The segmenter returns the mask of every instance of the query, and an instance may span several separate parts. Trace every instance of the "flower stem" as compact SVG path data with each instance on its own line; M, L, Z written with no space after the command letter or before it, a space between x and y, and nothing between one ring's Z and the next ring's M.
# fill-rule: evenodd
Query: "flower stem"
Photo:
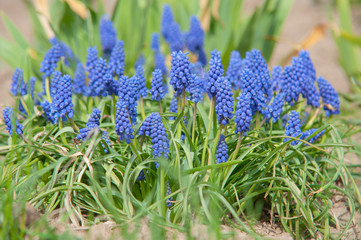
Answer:
M209 122L208 127L204 144L203 149L201 164L201 166L204 166L205 164L205 159L208 146L209 135L211 130L212 122L214 113L215 101L215 97L213 97L211 101L211 103L209 115Z
M165 174L163 169L160 165L160 199L164 199L165 195L165 181L164 176ZM161 211L161 215L164 217L166 217L166 204L165 206L166 202L164 201L163 201L159 204L161 204L161 208L160 206Z
M163 111L161 101L158 102L160 114L163 114Z
M145 116L144 105L143 97L141 95L140 98L140 103L141 113L143 121L145 120Z
M50 83L49 78L48 76L45 80L45 87L46 95L48 99L49 103L53 102L52 101L51 95L50 92Z
M316 109L309 121L307 123L305 127L306 130L312 128L310 127L314 124L313 123L318 115L322 107L322 105L320 105L320 107Z
M240 132L239 136L235 150L233 153L231 161L233 161L236 157L238 153L242 140L243 134L241 133Z
M66 144L67 146L68 143L65 137L64 133L60 134L63 144ZM58 122L59 126L59 130L61 130L63 127L63 122L62 117L59 117L59 121Z

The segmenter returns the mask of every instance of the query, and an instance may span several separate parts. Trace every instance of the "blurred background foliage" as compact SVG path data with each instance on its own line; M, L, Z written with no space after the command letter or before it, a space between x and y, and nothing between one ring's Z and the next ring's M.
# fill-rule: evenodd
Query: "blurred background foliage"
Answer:
M243 0L212 1L208 0L195 1L191 0L180 1L168 0L122 0L116 2L111 17L114 23L119 38L125 42L126 68L131 69L139 55L143 53L147 60L151 55L150 44L152 32L160 32L160 23L163 4L168 3L174 11L175 19L180 25L183 32L188 30L190 15L196 15L201 21L202 25L206 32L205 50L209 53L213 48L221 51L225 66L227 66L229 57L232 50L239 50L243 57L245 52L253 48L257 48L261 50L266 60L270 60L275 43L269 36L279 36L284 21L294 0L283 1L279 0L268 0L259 5L253 13L247 15L242 13ZM74 51L81 61L85 61L87 47L96 45L100 50L100 40L92 36L97 36L99 19L106 12L102 0L86 1L74 0L56 1L37 0L33 1L27 0L26 1L33 25L35 43L32 47L3 12L2 16L3 20L15 41L10 41L0 36L0 42L4 50L0 52L0 57L15 69L16 65L28 70L30 64L35 75L39 77L38 67L43 55L51 45L48 40L54 36L68 44ZM162 51L169 53L167 48ZM22 49L27 49L26 53ZM167 46L163 44L163 48Z

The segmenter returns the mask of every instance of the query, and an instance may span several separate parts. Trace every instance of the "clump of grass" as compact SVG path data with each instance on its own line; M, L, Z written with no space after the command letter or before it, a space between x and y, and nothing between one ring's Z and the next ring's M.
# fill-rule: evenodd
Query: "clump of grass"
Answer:
M153 223L173 227L188 233L195 223L209 224L215 236L221 237L220 224L228 224L259 238L252 226L254 220L277 222L295 238L316 238L320 233L325 238L342 237L351 225L356 206L348 188L357 188L344 162L345 149L353 146L343 142L337 121L332 121L332 115L339 114L340 104L338 95L330 84L321 77L316 78L316 72L306 51L301 51L288 66L271 73L260 51L253 49L242 59L236 52L225 75L220 52L212 51L208 67L198 62L199 52L190 58L186 51L186 46L174 31L179 30L175 21L163 21L162 35L172 48L180 48L173 52L169 71L156 70L156 85L147 77L153 70L152 61L144 66L140 61L128 74L136 73L132 77L124 76L124 44L119 44L110 20L104 17L107 24L100 31L104 52L89 46L86 61L80 61L85 56L76 56L65 43L56 39L41 64L42 78L37 80L34 86L17 74L13 77L13 87L27 90L13 92L16 101L15 114L7 116L7 129L15 129L18 120L23 127L21 132L12 131L11 135L1 133L1 183L11 183L15 196L22 196L39 210L48 213L58 209L65 209L67 219L76 226L85 226L98 216L121 224L149 216ZM350 218L338 236L330 236L329 227L337 225L337 220L332 213L332 197L337 191L348 199ZM147 94L150 85L153 93L163 93L152 101ZM202 36L202 29L198 29L192 37ZM338 187L336 181L342 181L346 188ZM175 105L170 109L171 97ZM12 189L4 187L8 195ZM35 91L41 85L42 91ZM165 15L170 13L167 6Z

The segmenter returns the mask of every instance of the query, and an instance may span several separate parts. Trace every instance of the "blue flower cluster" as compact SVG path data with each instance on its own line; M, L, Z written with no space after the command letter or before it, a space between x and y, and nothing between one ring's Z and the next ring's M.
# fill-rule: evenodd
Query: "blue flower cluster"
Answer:
M119 90L118 95L120 100L121 99L125 104L130 117L133 124L135 124L137 115L136 109L137 105L137 98L139 98L139 87L137 78L134 76L128 79L128 77L126 76L122 76L119 80Z
M245 68L249 69L254 76L254 78L258 80L260 84L261 88L260 89L263 93L263 94L267 96L271 94L271 82L269 70L268 71L268 66L260 51L261 50L254 49L249 52L246 53L246 56L244 64L245 64Z
M54 117L57 121L59 117L63 118L67 116L70 118L73 118L74 113L72 101L72 80L70 76L68 75L64 75L64 76L60 78L59 82L56 88L57 90L53 97L52 108L56 111L52 113L54 113Z
M153 145L153 157L156 158L164 156L166 158L168 158L169 148L169 140L168 140L164 125L160 116L159 113L154 112L150 115L149 115L143 123L139 130L139 135L142 135L149 136Z
M317 131L317 129L313 128L311 129L310 129L302 133L301 139L306 140L306 139ZM325 132L325 130L322 131L318 133L307 141L310 143L314 143L317 140L322 137L322 136Z
M51 103L50 103L46 100L44 100L44 101L40 103L40 105L42 108L44 112L45 117L52 123L54 124L57 123L57 120L54 115Z
M241 75L242 65L242 61L240 53L237 51L232 51L231 54L228 69L227 67L226 77L229 81L231 83L232 87L234 90L243 88L242 87Z
M338 94L332 86L327 80L320 76L317 80L318 87L321 95L324 107L325 112L328 117L332 115L339 114L340 114L340 103Z
M184 53L181 51L177 52L173 52L172 55L171 65L170 76L170 83L173 87L177 94L181 95L183 91L185 91L189 85L191 80L190 63L188 58L187 53Z
M304 132L301 131L301 121L299 118L299 113L295 111L292 111L289 116L288 124L286 127L285 135L288 136L294 137L298 137L303 140L307 140L306 139L317 131L317 129L313 128L308 130ZM325 132L325 130L323 130L308 140L309 143L313 143L322 136ZM297 140L291 142L291 145L295 145L301 142ZM284 142L285 142L291 139L285 137Z
M201 26L200 22L196 16L191 16L190 20L190 24L189 31L184 33L184 39L186 47L192 52L197 54L198 56L198 60L204 67L207 63L207 61L204 50L204 32Z
M224 162L226 162L228 159L228 148L227 144L225 140L225 136L222 134L221 133L219 141L217 145L216 155L217 163L218 164Z
M113 24L109 17L109 15L103 15L100 21L100 27L99 25L100 33L100 38L102 46L103 51L106 56L109 56L112 50L116 43L116 32L113 26Z
M118 40L115 45L112 51L110 56L108 66L109 70L113 76L117 75L119 77L123 75L124 74L125 62L124 43L123 41L119 40Z
M271 118L274 123L279 119L282 112L283 107L285 99L285 94L283 93L278 93L271 104L267 106L267 108L264 113L265 118L269 121Z
M224 77L220 77L216 83L217 92L216 93L216 103L215 108L217 116L218 122L223 125L229 124L229 120L233 118L234 102L234 100L230 82Z
M246 69L241 72L242 88L242 92L249 93L251 98L251 107L253 116L257 112L258 112L262 113L264 108L266 107L266 104L267 100L265 96L265 95L261 89L262 85L259 79L259 78L248 69Z
M15 120L16 129L16 132L19 136L20 135L23 133L23 126L19 123L17 119L16 120L13 118L15 118L15 116L12 108L10 107L5 107L5 108L3 111L4 123L6 127L6 128L10 135L12 135L13 131L12 133L13 127L13 123L14 121Z
M159 34L157 33L153 33L152 36L151 47L154 53L155 53L154 58L154 65L155 69L159 69L161 70L163 75L165 75L169 72L165 63L165 58L160 49Z
M62 77L62 73L59 71L54 71L52 75L50 86L50 94L51 98L54 98L57 93L60 80Z
M285 101L289 103L292 107L298 100L299 96L301 92L300 82L296 75L294 70L292 66L285 66L283 74L282 72L281 85L281 92L285 93Z
M138 87L137 93L144 98L148 96L148 88L146 86L146 80L144 76L143 66L139 65L136 70L135 79L136 77L136 83ZM140 96L136 97L139 98L139 97Z
M93 132L92 130L94 129L98 129L98 131L100 131L99 126L100 125L101 111L97 108L95 108L92 112L89 118L85 128L83 128L79 130L80 134L79 134L75 137L80 140L80 139L84 140L89 138L90 137ZM90 132L91 134L89 134Z
M115 128L115 132L116 132L118 136L120 141L121 141L125 140L129 145L131 141L131 139L135 139L133 133L134 131L131 125L129 116L127 110L127 106L125 102L121 100L117 102L116 107L116 113Z
M300 92L305 99L307 100L307 104L316 108L320 106L320 95L315 85L316 73L312 62L307 51L300 51L299 56L295 57L291 60L292 67L295 75L298 80L300 87Z
M153 75L153 79L152 79L150 92L151 96L151 100L155 100L159 102L164 98L165 94L165 90L163 84L162 71L159 69L155 69L152 74Z
M53 45L59 45L61 50L61 57L64 57L64 61L65 65L70 66L70 61L74 59L75 58L74 54L72 50L67 44L62 41L59 41L55 36L48 41Z
M30 77L30 91L31 97L33 100L34 101L35 101L34 94L35 90L35 86L36 78L34 77Z
M173 14L171 8L168 4L164 4L161 25L161 29L163 37L170 46L171 51L180 51L183 49L182 34L180 27L176 21L174 19Z
M144 66L145 64L145 58L142 52L138 57L134 65L134 69L136 69L140 66Z
M209 64L209 70L207 78L207 90L209 94L213 97L215 97L217 91L216 87L216 83L221 76L223 76L224 72L224 71L221 58L221 54L219 51L215 50L214 49L211 53L211 58Z
M10 91L12 94L12 95L16 96L20 95L22 96L26 94L22 91L24 88L25 85L25 90L27 90L26 85L24 82L23 76L23 72L24 72L22 69L16 68L12 77L12 79Z
M204 93L204 84L201 78L198 76L194 74L192 74L191 77L191 79L188 90L189 94L189 100L195 103L202 101Z
M98 51L96 47L89 47L87 50L86 70L86 71L90 73L95 67L97 63L98 59Z
M78 63L74 74L73 85L73 92L77 94L87 95L88 91L86 83L86 74L85 69L82 63Z
M248 92L242 92L237 99L238 100L235 114L236 132L237 133L244 134L242 135L246 136L249 130L252 119L251 97L251 94Z
M273 67L272 74L271 84L271 88L273 92L277 92L281 90L281 84L282 74L283 70L281 66L276 65L276 66Z
M104 76L108 71L106 60L102 58L99 58L96 63L94 67L89 73L89 81L88 85L89 91L90 96L98 96L98 97L107 95L107 92L105 86L105 82L103 79Z
M285 134L287 136L296 137L301 135L302 134L301 127L301 123L299 117L299 113L295 111L293 111L289 114L289 118L288 123L286 127ZM299 142L297 141L293 141L292 140L291 145L295 145ZM289 138L286 138L282 141L286 142L290 140Z
M56 68L57 66L58 61L60 60L61 54L61 48L59 44L55 44L57 45L52 46L47 52L41 64L40 72L44 73L43 78L44 79L51 76L51 75Z
M107 92L110 96L114 95L118 95L119 91L119 86L120 88L119 81L115 80L110 73L106 73L103 77L104 85Z

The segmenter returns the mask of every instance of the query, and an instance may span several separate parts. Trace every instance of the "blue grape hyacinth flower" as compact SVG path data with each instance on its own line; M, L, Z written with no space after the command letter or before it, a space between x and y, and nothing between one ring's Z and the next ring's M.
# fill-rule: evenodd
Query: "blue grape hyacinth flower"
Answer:
M51 103L50 103L46 100L44 100L44 101L40 103L40 105L42 108L44 112L45 116L52 124L56 124L57 123L57 119L55 117L55 111L52 106Z
M120 141L121 141L125 140L129 145L131 141L131 139L135 139L133 133L134 131L131 125L130 120L127 109L127 104L123 101L121 100L117 102L116 107L116 112L115 131L118 136Z
M90 71L89 76L89 81L88 85L89 91L90 96L99 96L97 97L103 96L107 96L107 93L105 85L104 76L108 71L106 60L102 58L99 58L94 68Z
M281 81L283 69L281 66L276 65L276 66L273 67L272 73L271 84L271 88L273 92L277 92L281 90Z
M86 128L83 128L79 130L80 134L77 135L77 139L83 139L81 140L87 139L88 135L94 128L98 128L99 132L100 131L99 126L100 125L101 111L97 108L95 108L92 112L90 116L86 125Z
M64 75L64 76L60 78L57 88L56 94L53 95L53 100L52 105L56 112L54 117L57 119L60 117L64 118L64 117L68 116L69 118L73 118L74 113L72 101L72 80L70 76L68 75Z
M112 21L110 19L109 15L104 15L101 17L99 29L100 29L100 38L102 46L103 51L106 56L109 56L112 50L116 43L116 32L113 25Z
M318 130L314 128L313 128L311 129L310 129L302 133L301 139L305 140L315 132ZM322 136L325 132L325 130L322 131L318 133L313 137L308 140L309 143L313 143L317 140L322 137Z
M228 148L227 144L225 140L225 136L222 134L221 133L217 147L216 154L217 164L224 162L226 162L228 159Z
M195 103L202 101L204 93L204 85L202 79L198 76L194 74L192 74L191 79L188 90L189 94L189 100Z
M30 93L33 100L35 103L34 95L35 91L35 87L36 79L35 77L30 77Z
M162 157L168 158L169 150L169 142L165 128L160 115L156 112L153 112L153 113L149 115L143 123L139 130L139 135L145 135L150 137L151 139L151 143L153 144L152 149L153 147L153 157L156 158Z
M74 74L73 83L73 92L77 94L87 95L88 91L86 83L86 74L85 69L82 63L78 63L77 66L76 70Z
M187 54L189 53L184 53L181 51L177 52L172 52L171 68L170 73L170 83L173 87L177 94L182 95L182 92L186 90L190 83L191 78L190 63Z
M140 65L139 65L136 70L136 74L135 75L136 81L138 88L137 92L144 98L148 96L148 88L146 86L146 80L144 74L143 67Z
M234 102L234 100L230 82L224 77L220 77L216 83L217 92L216 93L216 101L215 110L217 115L218 123L224 125L229 124L229 120L233 118Z
M12 79L10 91L12 94L12 95L16 96L21 95L22 85L21 87L23 80L23 75L24 71L22 69L16 68L12 76Z
M61 48L59 44L55 44L57 45L53 45L47 52L44 57L43 61L41 63L40 73L44 73L43 78L45 78L50 77L54 70L56 69L58 61L60 60L61 56Z
M162 71L159 69L155 69L152 74L153 75L153 79L152 79L150 92L151 96L151 100L155 100L159 102L163 99L165 95L165 91L163 83Z
M62 76L62 73L59 71L54 71L52 75L50 86L50 92L51 98L55 98L54 97L57 93L59 85L60 80Z
M227 67L226 77L229 81L231 83L232 87L234 90L239 89L241 89L242 85L241 76L242 65L242 61L240 53L237 51L232 51L231 54L228 69Z
M172 26L171 24L173 23L174 19L173 13L171 8L168 4L164 4L163 8L161 24L161 28L162 34L164 38L168 43L170 39L171 28Z
M14 118L15 118L14 112L12 108L10 107L5 107L5 108L3 111L4 123L9 134L12 135L13 131L13 128L16 127L16 132L19 136L20 135L23 133L23 126L19 123L17 119L16 120ZM15 120L15 122L15 126L13 126L14 121Z
M160 45L159 34L157 33L152 33L151 40L151 47L152 51L157 52L161 51L160 50Z
M136 109L137 105L137 100L139 97L139 86L137 78L134 76L128 79L128 77L126 76L122 76L119 80L119 90L118 95L120 100L124 101L125 104L129 114L131 118L132 123L135 124L137 115Z
M267 121L272 120L274 124L280 118L282 111L285 99L285 94L283 93L278 93L271 104L267 106L267 108L264 113L264 115L267 120Z
M271 83L270 74L267 63L266 62L262 55L260 50L254 49L246 53L245 62L244 60L245 67L255 75L254 77L259 80L259 81L261 85L261 91L267 96L271 94L272 94L271 87Z
M238 100L235 114L236 132L237 133L244 134L242 135L246 136L248 131L249 131L252 118L251 98L251 94L248 92L242 92L237 99Z
M295 111L292 111L289 115L288 123L286 127L285 134L286 136L297 137L302 134L301 127L301 122L299 117L299 113ZM299 141L293 141L292 140L291 145L296 145ZM282 142L286 142L290 140L289 138L285 138Z
M123 75L124 74L125 62L124 42L120 40L118 40L112 51L110 56L108 65L109 69L113 76L117 75L119 77Z
M98 61L98 51L96 47L89 47L87 50L87 58L85 66L86 66L86 71L90 73L95 67Z
M108 95L112 96L113 95L118 95L119 91L120 84L119 86L119 81L115 80L110 73L106 73L103 77L103 79Z
M168 69L165 63L165 56L159 51L160 52L156 52L154 58L154 67L161 70L163 75L166 75L168 73Z
M264 109L266 106L267 100L264 93L261 89L262 85L259 78L249 70L247 69L246 69L241 72L242 88L242 92L249 93L251 98L251 105L252 113L253 115L257 113L257 112L262 113Z
M216 95L217 90L216 87L216 83L221 76L223 76L224 72L224 71L221 58L221 54L219 51L215 50L214 49L211 53L211 58L209 62L209 70L207 78L207 90L209 94L213 97L217 96Z
M325 112L328 117L332 115L339 114L340 114L340 103L338 94L332 86L327 80L320 76L317 80L318 87L321 95L324 106L323 109L324 107Z
M59 45L61 49L61 57L64 57L64 61L65 65L70 66L70 61L71 61L75 58L74 54L72 50L65 42L61 41L60 41L55 37L52 38L48 41L53 45L59 44Z
M282 72L281 85L281 92L285 93L285 101L289 103L292 106L297 102L301 91L300 83L292 66L285 66L283 74Z

